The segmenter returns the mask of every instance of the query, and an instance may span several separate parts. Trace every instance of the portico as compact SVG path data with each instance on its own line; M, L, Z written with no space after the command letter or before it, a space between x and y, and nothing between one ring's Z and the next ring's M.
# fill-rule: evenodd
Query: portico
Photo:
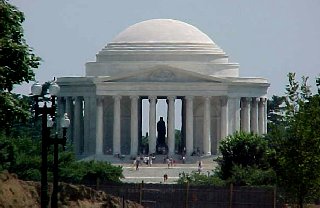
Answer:
M239 65L234 63L229 63L228 57L209 37L193 26L176 20L160 19L141 22L129 27L121 33L110 43L97 54L96 62L86 63L86 77L62 77L57 79L61 89L58 106L61 113L67 112L73 124L73 129L69 133L77 155L125 154L134 156L138 154L142 136L142 100L148 100L149 108L148 116L149 136L148 140L149 153L156 153L157 132L156 125L157 121L156 112L158 99L166 99L168 109L166 122L168 151L170 155L175 154L175 117L176 113L175 102L181 99L182 136L187 155L198 149L204 155L218 154L218 145L220 140L237 131L254 132L260 134L266 133L266 95L269 84L264 78L249 78L239 77Z

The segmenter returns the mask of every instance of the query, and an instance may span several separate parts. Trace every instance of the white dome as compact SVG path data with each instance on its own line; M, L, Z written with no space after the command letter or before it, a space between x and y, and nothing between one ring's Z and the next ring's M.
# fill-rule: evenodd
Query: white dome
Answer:
M225 54L208 36L195 27L186 23L177 20L167 19L153 19L134 24L126 29L114 38L114 40L107 44L100 52L97 58L100 60L108 60L107 56L122 55L122 58L131 54L163 54L171 55L178 54L185 54L190 55L203 54L220 55L224 56ZM149 56L147 60L151 60Z
M229 64L228 57L221 48L212 41L208 36L192 25L177 20L167 19L152 19L135 24L127 28L119 34L96 55L96 62L86 64L87 76L113 76L129 72L138 71L142 69L150 69L165 65L172 68L179 68L188 71L194 72L205 75L224 76L232 77L233 76L238 76L238 64Z
M205 43L214 44L214 42L205 34L195 27L191 25L177 20L167 19L154 19L140 22L129 27L119 34L114 39L111 43Z

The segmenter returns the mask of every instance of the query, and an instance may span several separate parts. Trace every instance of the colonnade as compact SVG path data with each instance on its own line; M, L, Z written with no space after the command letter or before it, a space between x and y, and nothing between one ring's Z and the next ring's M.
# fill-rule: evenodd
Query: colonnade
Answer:
M211 123L212 99L218 99L219 110L220 132L218 142L227 136L239 130L261 134L266 133L267 125L267 117L266 98L246 97L235 97L221 96L217 97L211 96L183 96L178 98L184 100L185 114L183 117L185 120L185 146L187 155L190 155L194 150L195 139L202 139L202 145L201 149L204 154L211 154L212 125ZM68 113L72 123L71 128L68 132L68 138L72 138L76 154L92 154L101 155L107 153L103 151L104 145L105 129L104 108L106 96L77 96L75 97L59 97L58 102L59 115L63 115L64 112ZM139 125L139 107L141 96L134 95L130 97L130 128L126 129L130 134L130 155L138 155ZM121 127L121 101L124 96L117 95L115 96L108 96L108 99L113 98L113 112L112 154L121 153L121 128L128 128L126 127ZM167 96L168 111L167 126L168 152L171 155L175 153L175 106L176 96ZM157 96L148 96L149 104L149 153L156 152L157 131L156 126L156 110ZM203 119L202 138L199 138L195 133L194 117L195 109L194 103L195 99L202 101Z

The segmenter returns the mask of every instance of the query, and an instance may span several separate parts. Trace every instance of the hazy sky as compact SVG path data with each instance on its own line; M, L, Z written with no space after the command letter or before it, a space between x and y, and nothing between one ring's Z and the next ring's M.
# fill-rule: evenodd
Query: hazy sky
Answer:
M319 25L320 15L320 1L316 0L295 1L291 0L242 1L188 0L160 0L156 1L144 0L119 0L113 1L99 0L16 0L11 2L25 13L26 20L24 24L25 32L25 37L29 45L34 48L35 53L43 59L41 66L36 72L36 79L42 82L49 80L55 76L84 76L84 62L95 60L95 54L100 50L119 33L130 25L144 20L156 18L168 18L180 20L196 26L205 33L229 55L231 62L236 62L240 64L240 76L255 76L267 78L271 85L268 96L275 94L283 94L285 85L287 81L286 74L291 71L296 72L299 78L303 75L310 76L313 85L314 79L320 72L320 29ZM29 93L29 86L18 87L17 92Z

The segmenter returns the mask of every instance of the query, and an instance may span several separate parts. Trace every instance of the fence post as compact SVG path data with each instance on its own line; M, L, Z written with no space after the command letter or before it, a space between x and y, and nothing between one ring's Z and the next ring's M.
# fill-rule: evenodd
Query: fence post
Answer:
M139 199L139 203L142 204L142 200L143 188L144 181L142 181L142 183L140 185L140 190Z
M275 184L273 191L273 197L274 195L273 203L273 207L276 208L276 199L277 195L276 186Z
M230 190L229 197L230 195L229 200L229 208L232 208L233 196L233 183L230 183Z
M100 179L101 178L97 177L96 182L96 190L99 190L100 186Z
M188 202L189 188L189 181L187 181L186 188L186 196L185 207L188 208Z

